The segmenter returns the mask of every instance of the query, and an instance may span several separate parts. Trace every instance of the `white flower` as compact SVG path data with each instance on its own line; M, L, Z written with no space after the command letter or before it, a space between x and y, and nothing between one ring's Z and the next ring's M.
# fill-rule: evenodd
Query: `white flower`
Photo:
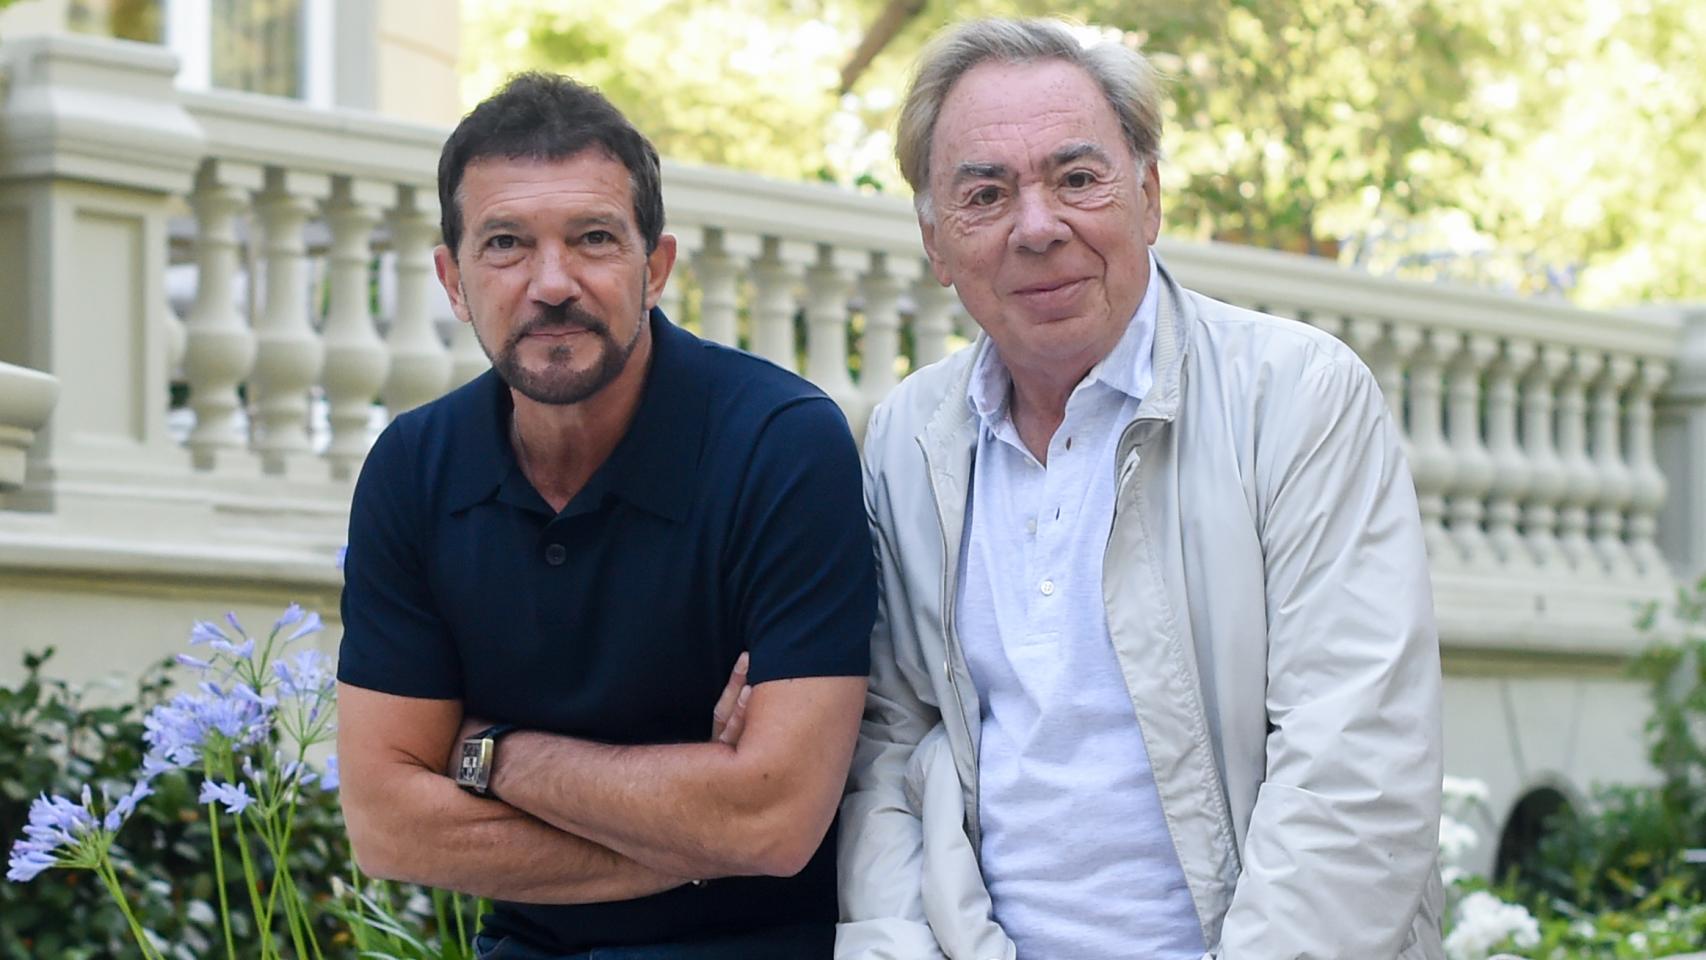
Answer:
M1440 822L1439 848L1442 861L1448 864L1457 864L1464 855L1479 843L1479 834L1467 824L1450 815L1442 815Z
M1523 948L1535 946L1541 941L1538 921L1522 906L1506 903L1486 891L1478 891L1466 897L1458 906L1456 923L1445 941L1446 951L1451 960L1485 960L1491 951L1508 940Z
M1640 952L1644 954L1649 950L1649 943L1648 938L1645 933L1639 932L1633 932L1626 939L1626 944L1632 949Z
M1477 779L1469 778L1462 778L1446 775L1443 781L1443 796L1448 804L1471 805L1485 804L1489 801L1490 791L1485 782Z

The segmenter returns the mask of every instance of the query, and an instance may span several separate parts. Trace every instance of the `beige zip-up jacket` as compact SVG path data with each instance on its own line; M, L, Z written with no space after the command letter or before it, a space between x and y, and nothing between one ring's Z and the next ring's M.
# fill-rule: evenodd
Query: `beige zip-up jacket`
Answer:
M1116 503L1105 553L1103 598L1109 630L1146 744L1164 813L1212 960L1436 960L1442 956L1437 848L1442 774L1441 680L1428 570L1411 476L1383 395L1364 364L1336 338L1299 323L1239 309L1182 289L1162 270L1152 389L1118 443ZM954 627L957 565L978 426L965 398L972 356L968 348L909 377L873 414L865 441L866 493L882 573L869 696L841 822L839 960L1014 960L1015 948L993 920L978 862L977 772L980 706Z

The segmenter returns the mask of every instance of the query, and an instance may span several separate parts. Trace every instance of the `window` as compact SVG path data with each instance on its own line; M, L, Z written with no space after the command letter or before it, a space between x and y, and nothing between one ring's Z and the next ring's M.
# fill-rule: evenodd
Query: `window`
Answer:
M68 11L68 27L74 32L99 35L150 43L163 43L165 38L164 0L74 0Z
M291 98L302 98L303 89L303 19L302 0L213 0L211 7L210 81L212 86Z
M66 24L74 32L166 45L180 58L179 86L191 89L229 89L302 100L321 108L334 104L332 66L338 46L356 41L339 37L334 21L342 15L333 0L71 0Z

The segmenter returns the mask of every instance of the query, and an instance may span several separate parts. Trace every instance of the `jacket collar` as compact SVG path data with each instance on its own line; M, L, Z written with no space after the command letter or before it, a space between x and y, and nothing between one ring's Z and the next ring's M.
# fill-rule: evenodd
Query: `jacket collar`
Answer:
M1180 405L1184 364L1189 340L1187 323L1193 314L1183 292L1157 253L1153 252L1151 283L1157 285L1158 301L1151 357L1153 381L1138 414L1139 419L1172 421ZM920 438L934 463L946 463L949 450L976 447L977 414L965 400L978 365L975 361L982 350L994 348L984 342L987 336L980 333L974 345L963 350L955 361L958 366L935 411L927 422Z

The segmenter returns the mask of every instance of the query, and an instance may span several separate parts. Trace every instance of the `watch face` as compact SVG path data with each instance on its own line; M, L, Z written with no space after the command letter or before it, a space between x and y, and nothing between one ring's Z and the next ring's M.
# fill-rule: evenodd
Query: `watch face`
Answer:
M458 784L483 792L488 784L492 743L489 739L463 741L461 745L460 760L456 779Z

